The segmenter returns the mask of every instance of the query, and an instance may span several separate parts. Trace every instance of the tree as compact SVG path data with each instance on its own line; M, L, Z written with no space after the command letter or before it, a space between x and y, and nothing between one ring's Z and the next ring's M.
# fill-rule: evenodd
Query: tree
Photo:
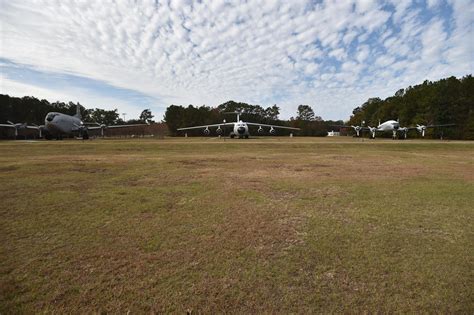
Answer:
M312 108L308 105L299 105L298 108L297 112L297 116L296 118L297 120L310 121L314 120L315 116L315 114Z
M90 117L92 121L101 124L109 125L113 125L117 123L119 118L118 110L117 109L113 110L106 110L97 108L93 110L90 110Z
M269 120L270 121L277 121L280 113L280 108L275 104L271 107L269 107L265 109L265 118Z
M150 109L146 109L141 112L139 119L142 121L155 122L152 119L154 116L151 111Z

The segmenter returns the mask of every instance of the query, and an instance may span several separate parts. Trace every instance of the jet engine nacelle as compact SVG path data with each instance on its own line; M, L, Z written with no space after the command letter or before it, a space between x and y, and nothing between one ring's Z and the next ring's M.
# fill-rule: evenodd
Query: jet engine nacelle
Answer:
M221 127L220 126L216 129L216 133L219 135L221 135L223 131Z
M203 132L204 132L205 135L209 135L210 133L209 127L206 127Z
M269 131L270 134L275 134L276 132L276 131L272 126Z
M264 130L260 125L257 131L259 133L263 133L264 131Z

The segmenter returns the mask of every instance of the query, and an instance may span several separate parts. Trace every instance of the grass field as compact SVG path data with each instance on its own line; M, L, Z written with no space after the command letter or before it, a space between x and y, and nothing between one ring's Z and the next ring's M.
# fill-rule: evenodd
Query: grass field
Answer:
M345 138L268 138L244 140L194 139L65 141L38 142L6 141L0 143L0 313L54 312L58 313L125 312L227 313L387 312L474 313L474 142L360 140Z

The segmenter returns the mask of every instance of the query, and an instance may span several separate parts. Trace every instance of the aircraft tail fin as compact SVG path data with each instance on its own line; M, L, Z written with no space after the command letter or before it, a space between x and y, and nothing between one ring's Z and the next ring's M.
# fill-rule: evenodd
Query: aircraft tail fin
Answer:
M78 103L76 106L76 114L73 116L78 118L81 119L82 119L81 110L81 105Z
M223 112L223 114L236 114L237 116L237 122L241 121L240 120L240 116L242 113L242 111L236 111L234 112Z

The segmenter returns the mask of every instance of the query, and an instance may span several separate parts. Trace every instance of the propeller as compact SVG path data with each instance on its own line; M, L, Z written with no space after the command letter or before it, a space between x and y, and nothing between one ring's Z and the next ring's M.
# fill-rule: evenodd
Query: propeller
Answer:
M258 130L256 131L259 133L263 133L264 132L264 128L263 130L262 126L259 126Z
M7 121L8 124L12 125L12 126L15 130L15 137L18 137L18 131L22 129L26 129L27 128L27 124L25 123L14 123L10 121Z
M42 138L43 136L42 134L45 129L45 126L43 125L39 125L39 126L35 124L31 124L36 127L39 133L39 138Z
M272 126L269 131L270 134L275 134L276 131L275 130Z
M355 130L357 137L360 137L360 133L362 129L362 126L355 126L351 125L351 127Z
M369 129L370 133L372 139L375 139L376 133L377 128L376 127L372 127L368 126L367 128Z
M101 132L101 136L103 139L104 135L104 130L108 129L107 128L107 125L103 124L101 124L99 125Z
M87 125L86 127L82 122L80 124L74 123L74 127L75 125L78 129L80 136L84 139L88 139L87 129Z
M406 139L407 139L407 134L409 130L407 127L402 127L397 130L403 134L403 138Z
M210 133L209 127L206 127L203 132L204 132L205 135L209 135Z
M218 126L217 130L216 128L216 133L219 135L221 135L223 131L222 130L221 126Z
M425 125L421 125L417 124L416 130L420 133L423 138L425 136L425 132L427 127Z

